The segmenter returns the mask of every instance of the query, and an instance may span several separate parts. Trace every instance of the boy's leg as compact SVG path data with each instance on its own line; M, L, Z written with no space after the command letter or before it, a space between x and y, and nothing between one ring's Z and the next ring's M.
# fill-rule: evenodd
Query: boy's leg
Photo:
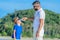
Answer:
M21 39L17 39L15 40L19 40Z

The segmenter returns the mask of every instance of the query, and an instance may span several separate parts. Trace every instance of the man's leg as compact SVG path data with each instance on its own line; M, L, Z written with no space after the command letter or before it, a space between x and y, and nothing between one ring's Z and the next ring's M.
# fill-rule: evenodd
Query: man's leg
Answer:
M33 40L43 40L44 32L44 30L40 31L38 39L36 36L36 32L38 31L34 30L33 33Z
M39 37L36 37L36 33L33 33L33 40L43 40L43 36L40 35Z
M36 39L38 40L43 40L43 36L42 38L41 36Z
M39 35L40 36L36 39L39 40L43 40L44 32L40 32Z
M37 40L36 36L36 32L33 32L33 40Z

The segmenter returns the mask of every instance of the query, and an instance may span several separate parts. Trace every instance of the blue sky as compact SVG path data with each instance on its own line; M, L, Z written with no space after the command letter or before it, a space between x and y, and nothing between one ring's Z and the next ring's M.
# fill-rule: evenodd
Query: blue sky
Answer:
M9 13L11 13L15 11L16 10L22 10L29 9L33 8L32 3L32 2L36 0L0 0L0 18L5 16ZM57 13L60 13L60 0L40 0L42 8L45 9L51 10Z

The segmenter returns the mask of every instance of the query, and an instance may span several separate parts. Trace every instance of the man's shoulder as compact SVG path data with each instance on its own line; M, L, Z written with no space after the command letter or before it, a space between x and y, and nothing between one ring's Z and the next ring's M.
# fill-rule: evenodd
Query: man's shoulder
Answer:
M42 11L37 12L40 14L44 14L46 13L42 10Z
M45 11L43 9L39 12L42 14L45 14Z

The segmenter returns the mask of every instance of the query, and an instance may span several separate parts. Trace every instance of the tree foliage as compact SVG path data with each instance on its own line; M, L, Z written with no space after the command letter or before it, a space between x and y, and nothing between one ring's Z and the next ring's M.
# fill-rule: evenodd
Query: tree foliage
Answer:
M29 9L25 10L20 10L16 11L13 13L9 14L4 17L0 19L0 36L11 36L13 32L13 28L14 24L13 22L13 18L18 16L20 19L25 16L29 18L33 17L34 15L34 10L32 9ZM47 10L45 9L46 16L45 23L45 28L44 26L45 30L45 37L56 37L60 38L59 34L60 36L60 30L59 32L60 28L60 14L58 14L49 10ZM22 23L23 29L22 36L25 37L23 36L28 37L32 37L33 33L32 35L33 31L31 30L33 30L32 25L33 22L29 20L28 20L24 23Z

